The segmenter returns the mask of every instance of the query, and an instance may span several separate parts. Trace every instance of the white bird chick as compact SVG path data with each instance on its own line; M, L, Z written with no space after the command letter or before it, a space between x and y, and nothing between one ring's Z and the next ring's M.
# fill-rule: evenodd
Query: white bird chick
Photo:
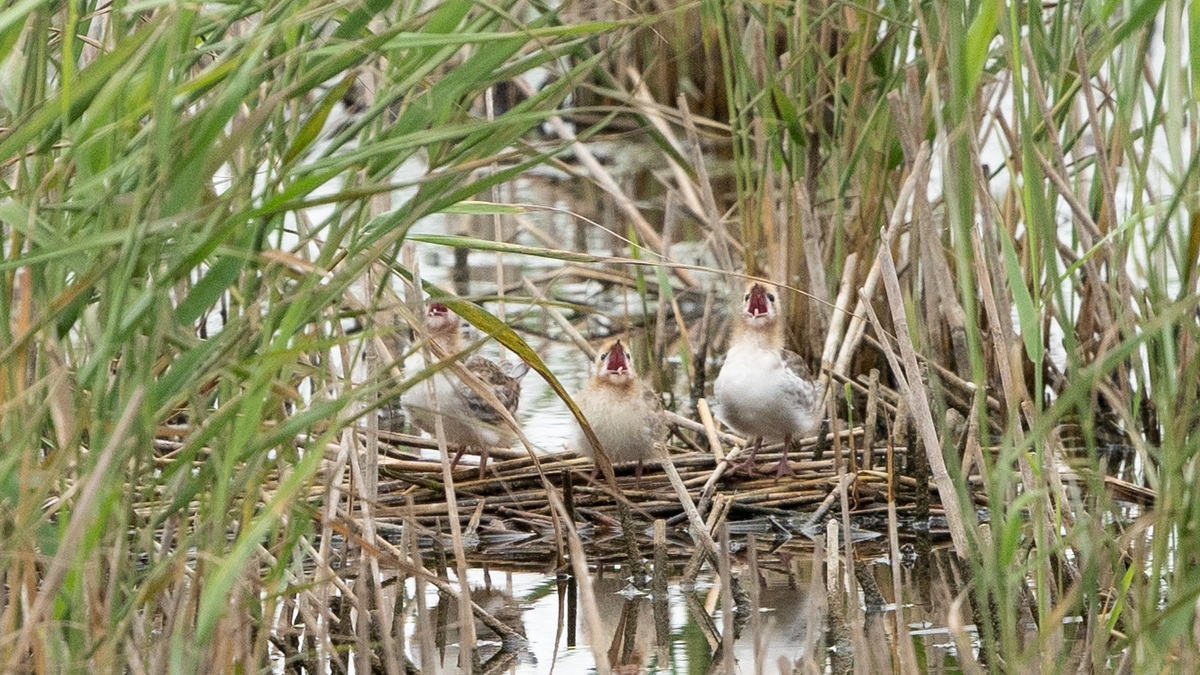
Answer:
M596 359L594 370L583 390L575 397L575 401L594 432L608 458L614 465L636 462L639 483L644 461L654 457L654 443L663 437L665 426L661 417L661 401L637 376L634 370L630 353L618 338L606 346ZM597 452L579 427L576 436L575 445L581 454L594 458Z
M788 462L788 450L792 438L812 435L819 428L821 396L818 383L813 380L806 365L799 355L783 348L783 335L774 286L756 282L748 284L741 311L734 316L733 333L725 360L714 385L718 416L733 429L754 440L749 457L734 469L752 473L756 455L765 439L783 441L783 456L776 468L777 477L796 475Z
M458 448L451 465L453 469L468 447L480 451L480 478L485 475L488 451L492 447L509 447L517 436L493 405L447 367L425 381L418 383L403 394L401 400L409 420L415 426L431 434L435 434L436 420L440 412L446 444ZM474 353L460 361L461 365L481 382L511 414L515 415L520 393L520 380L529 370L527 363L495 362ZM433 302L426 306L425 326L430 338L448 358L453 358L464 350L460 329L462 320L443 303ZM419 372L429 366L419 350L413 357L414 372Z

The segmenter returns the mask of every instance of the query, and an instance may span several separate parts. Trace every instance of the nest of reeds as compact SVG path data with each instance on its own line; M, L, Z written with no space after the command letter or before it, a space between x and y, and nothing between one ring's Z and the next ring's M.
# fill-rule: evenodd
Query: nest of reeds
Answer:
M740 524L740 531L752 531L782 540L821 535L830 513L839 514L840 487L845 485L851 517L867 533L886 510L890 494L908 523L940 516L940 508L923 476L928 472L908 459L907 449L877 442L869 451L861 447L865 429L858 427L793 444L788 457L796 476L779 479L769 471L782 456L781 444L763 446L755 473L728 470L733 456L721 460L711 452L671 448L670 462L690 500L706 516ZM587 542L598 545L621 527L620 505L626 505L642 535L656 519L686 528L685 504L663 466L648 462L639 478L633 465L615 467L617 491L593 470L592 460L569 452L533 456L518 451L500 452L481 477L478 466L462 464L452 473L457 511L469 534L478 534L483 554L506 553L517 560L552 542L545 536L555 531L555 512L547 496L547 489L556 490ZM402 524L410 520L431 531L439 531L449 515L441 461L417 456L399 443L388 448L380 459L379 501L375 521L378 531L400 533ZM531 548L525 553L515 550L522 544Z
M548 491L553 489L570 514L595 563L622 561L622 505L631 516L635 537L648 546L654 521L663 521L686 540L688 499L711 527L727 521L733 534L749 534L783 543L824 537L827 520L840 517L843 490L854 539L867 540L888 534L888 505L895 503L899 535L936 539L949 537L941 502L923 453L908 451L914 444L875 439L864 424L794 443L788 454L795 476L779 478L769 471L782 456L781 444L763 446L754 472L729 470L741 448L731 448L726 458L704 450L671 447L669 457L678 485L660 463L647 463L639 477L633 465L615 466L616 491L595 470L591 459L569 452L534 455L518 450L493 449L493 458L482 475L477 464L462 463L451 473L457 510L472 556L493 563L542 569L563 545ZM399 537L406 522L431 537L424 542L435 548L450 516L441 460L414 451L435 445L430 441L400 434L381 432L386 441L379 459L380 480L375 526L384 536ZM1138 504L1152 503L1153 495L1115 477L1104 476L1104 487L1117 499ZM987 519L986 499L980 492L972 495L983 521ZM1063 481L1083 484L1080 476L1065 468Z

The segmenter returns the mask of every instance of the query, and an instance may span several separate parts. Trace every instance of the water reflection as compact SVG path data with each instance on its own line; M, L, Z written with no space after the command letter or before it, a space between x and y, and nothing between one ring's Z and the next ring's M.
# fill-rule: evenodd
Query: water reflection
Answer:
M508 644L488 626L476 620L476 673L596 673L595 654L602 652L615 673L693 674L726 672L721 648L722 613L719 577L702 574L692 587L673 580L662 603L648 588L638 588L618 569L607 569L592 578L598 613L598 644L592 644L574 584L565 575L556 579L543 574L486 572L480 569L469 571L473 600L526 640L523 645ZM826 575L825 555L819 549L770 557L754 569L744 562L735 568L735 575L748 591L749 606L737 610L731 662L735 673L803 673L892 672L900 659L896 635L896 604L892 594L892 567L874 551L858 553L856 583L848 583L844 561L831 581ZM926 670L957 669L955 639L944 627L949 605L963 590L961 575L948 551L933 551L927 563L901 569L901 609L918 663ZM421 604L413 601L414 586L410 580L406 642L422 673L460 673L458 603L429 587ZM969 601L960 610L965 624L974 622ZM968 648L976 648L973 627L967 627ZM858 604L847 604L851 587ZM656 620L656 603L661 605L661 620Z

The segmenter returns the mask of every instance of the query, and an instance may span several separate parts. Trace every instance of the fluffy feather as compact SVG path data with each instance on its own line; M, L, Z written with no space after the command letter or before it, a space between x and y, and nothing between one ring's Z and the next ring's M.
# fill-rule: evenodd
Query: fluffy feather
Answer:
M661 404L657 396L636 376L629 353L619 339L607 345L596 361L593 372L583 390L575 396L575 400L610 460L615 464L634 462L641 463L653 457L653 444L662 439L665 429L661 416ZM575 447L586 456L595 457L595 450L579 427L575 439Z
M487 448L512 445L515 435L498 410L466 382L448 368L407 390L401 400L409 420L415 426L431 434L435 433L436 421L440 411L446 443L459 449L455 459L455 464L467 447L481 450L481 475L486 467ZM528 371L528 364L498 363L478 355L471 355L460 362L463 367L481 381L509 412L515 415L520 395L520 380ZM431 339L450 359L464 350L460 330L461 319L439 303L429 303L424 321ZM429 365L419 351L412 358L411 365L417 373Z
M741 311L735 316L734 331L726 357L713 387L718 417L735 430L755 440L749 459L737 468L751 471L757 451L764 439L784 441L784 456L777 468L777 475L793 474L787 459L787 445L792 438L811 435L818 429L821 419L820 409L821 393L800 356L783 348L783 336L774 288L765 284L753 283L747 286Z

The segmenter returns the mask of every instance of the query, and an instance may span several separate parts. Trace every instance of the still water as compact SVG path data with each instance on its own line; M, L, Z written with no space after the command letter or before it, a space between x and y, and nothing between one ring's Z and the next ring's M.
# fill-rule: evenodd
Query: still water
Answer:
M757 578L757 593L750 593L757 617L737 617L732 653L734 673L842 672L852 665L854 651L878 673L892 670L895 608L887 597L892 584L890 567L884 559L864 557L855 564L865 567L884 595L860 599L858 623L849 615L840 634L828 609L831 601L840 601L844 588L831 597L820 564L814 572L811 546L809 550L764 557L762 566L754 570L744 565L735 572L748 592L751 580ZM592 579L599 611L603 649L615 672L693 674L725 671L719 631L723 623L718 579L703 575L691 589L672 582L665 603L667 631L657 634L653 593L636 587L617 570L610 569ZM542 574L475 569L469 575L473 600L528 639L525 645L505 653L499 638L477 621L477 672L525 674L596 672L593 650L567 581ZM934 596L952 597L937 564L920 572L929 575L919 582L912 567L901 571L906 595L903 615L922 665L940 672L955 672L955 644L946 631L931 623L945 611L931 612ZM425 672L460 673L456 602L426 588L424 617L414 609L406 613L405 635L413 661ZM405 592L411 608L417 584L409 580Z

